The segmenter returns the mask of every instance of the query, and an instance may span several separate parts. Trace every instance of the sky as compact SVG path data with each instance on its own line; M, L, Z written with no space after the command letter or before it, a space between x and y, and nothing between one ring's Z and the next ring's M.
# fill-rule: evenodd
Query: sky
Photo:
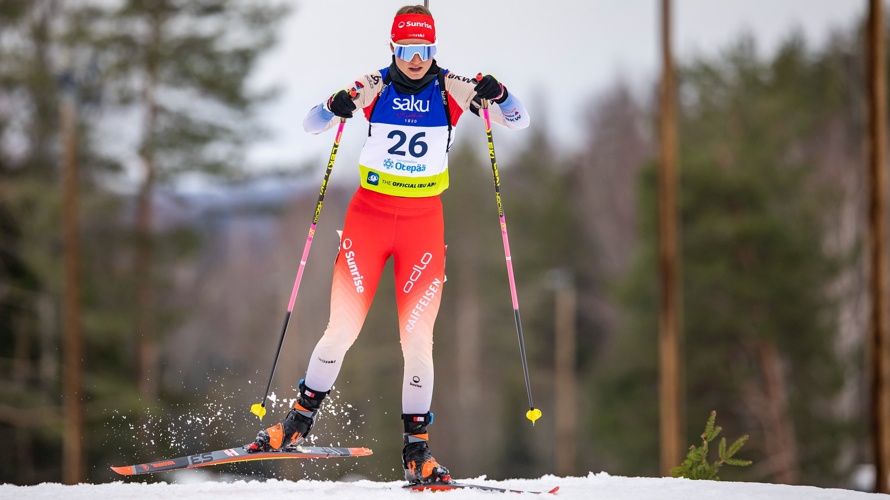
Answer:
M215 482L201 481L205 478L197 470L179 472L179 484L131 482L118 482L94 485L85 484L69 486L53 483L45 483L35 486L0 485L0 498L26 498L30 500L103 500L108 499L149 500L179 498L194 500L296 498L322 498L326 500L388 500L395 499L418 500L431 498L453 500L489 500L502 498L497 494L483 491L462 490L445 493L407 491L401 488L403 482L375 482L364 479L352 482L339 482L312 480L291 481L287 480ZM521 495L508 498L551 498L558 500L619 499L624 500L686 500L690 498L748 500L890 500L890 496L850 490L754 483L707 481L666 478L632 478L591 473L584 477L563 478L550 475L535 479L516 479L504 481L488 481L484 476L464 481L502 487L546 491L558 486L560 490L553 496ZM173 480L168 472L167 481Z
M570 144L578 135L578 114L597 94L620 80L643 89L655 82L660 72L660 0L560 0L547 2L523 0L430 0L429 4L436 21L439 65L461 75L472 76L479 72L493 74L527 105L533 127L547 127L559 144ZM260 118L269 131L268 140L251 148L248 159L256 165L294 166L317 161L323 171L333 140L333 130L316 136L303 131L301 122L309 109L364 74L390 65L389 32L394 13L406 0L340 0L334 3L317 0L294 0L292 13L279 24L280 44L264 57L250 83L257 88L278 86L282 94L263 109ZM834 29L847 29L865 15L866 0L673 0L673 48L676 59L717 54L745 33L753 34L763 55L770 55L795 30L801 31L813 47L820 47ZM355 164L368 127L362 116L347 122L337 164ZM503 160L530 131L496 131L499 160ZM456 131L458 143L466 135L481 135L481 125L464 125L464 120L476 118L467 114Z

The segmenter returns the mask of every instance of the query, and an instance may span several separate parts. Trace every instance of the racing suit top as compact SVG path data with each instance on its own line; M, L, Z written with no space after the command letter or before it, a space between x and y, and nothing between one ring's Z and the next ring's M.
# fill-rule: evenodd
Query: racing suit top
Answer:
M346 90L356 92L354 100L357 109L362 109L369 124L369 135L360 154L359 164L362 188L398 197L426 197L438 195L448 187L448 151L454 139L452 131L463 112L469 109L478 114L478 98L474 104L476 80L456 75L444 69L440 69L444 77L435 78L416 94L402 94L389 80L389 67L359 77ZM512 129L526 128L529 123L528 113L521 101L509 92L505 101L489 108L491 121ZM304 120L304 129L311 133L320 133L333 127L339 120L323 103L312 108ZM444 82L445 92L441 92L440 82Z

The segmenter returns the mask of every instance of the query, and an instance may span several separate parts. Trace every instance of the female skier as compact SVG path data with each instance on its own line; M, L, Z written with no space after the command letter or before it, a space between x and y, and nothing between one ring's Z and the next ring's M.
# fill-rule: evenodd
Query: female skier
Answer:
M311 357L305 379L300 381L298 399L283 421L260 432L249 450L262 451L297 445L309 434L321 404L336 381L344 356L358 336L369 309L386 261L393 256L401 344L404 358L402 406L404 428L403 467L409 483L450 482L449 470L437 463L429 450L427 427L434 417L430 411L433 389L433 327L440 304L444 275L445 250L443 213L440 195L448 186L448 151L454 139L454 127L466 109L478 115L482 99L498 104L490 109L491 120L514 130L528 127L529 115L521 102L490 74L478 80L460 76L439 67L434 58L437 50L434 20L428 8L418 5L399 8L391 27L392 64L385 68L366 74L309 111L303 125L307 132L319 134L361 109L370 125L369 134L359 157L361 184L349 204L334 270L329 323Z

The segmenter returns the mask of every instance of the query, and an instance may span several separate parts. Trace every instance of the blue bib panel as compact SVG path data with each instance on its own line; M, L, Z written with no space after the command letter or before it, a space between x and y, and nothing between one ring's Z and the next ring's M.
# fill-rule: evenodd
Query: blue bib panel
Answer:
M385 86L378 97L370 119L370 132L362 150L359 161L362 186L370 190L401 197L424 197L438 195L448 187L447 152L449 139L448 122L439 83L437 78L416 95L401 94L392 84ZM389 68L380 71L385 80Z

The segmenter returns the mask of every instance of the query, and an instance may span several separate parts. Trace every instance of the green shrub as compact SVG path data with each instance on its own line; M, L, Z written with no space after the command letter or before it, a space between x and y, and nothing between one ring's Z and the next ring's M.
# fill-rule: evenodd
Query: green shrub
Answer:
M749 466L751 461L732 458L742 447L748 438L747 434L737 440L727 449L725 437L720 439L718 450L718 459L712 463L708 462L709 445L723 429L715 425L716 411L712 411L706 425L705 432L701 435L702 441L701 447L691 446L687 456L681 464L671 470L671 476L692 479L719 480L717 473L723 464L738 466Z

